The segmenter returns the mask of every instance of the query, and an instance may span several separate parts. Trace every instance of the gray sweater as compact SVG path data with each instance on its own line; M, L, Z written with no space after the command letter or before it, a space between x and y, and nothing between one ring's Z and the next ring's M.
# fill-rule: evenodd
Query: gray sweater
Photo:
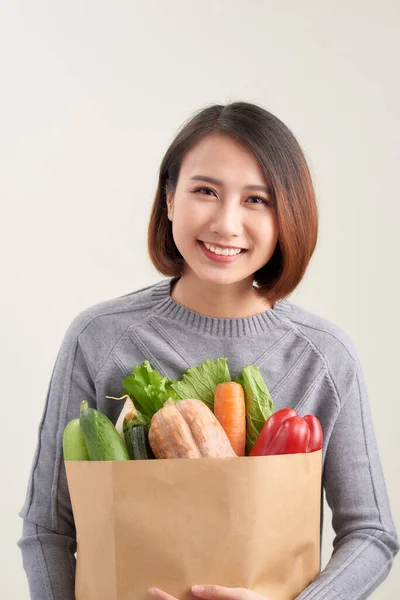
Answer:
M84 310L73 320L64 337L53 369L38 435L38 441L24 505L19 513L23 520L23 532L19 542L32 600L72 600L74 596L76 537L62 454L62 436L66 424L79 415L80 400L85 399L116 422L124 401L106 400L106 395L117 397L123 396L122 379L131 373L135 365L148 359L153 367L169 378L180 378L185 370L210 358L227 357L232 379L248 364L258 365L273 399L275 408L292 407L302 416L310 413L317 416L323 428L323 483L327 502L332 511L332 524L336 535L329 563L296 600L362 600L368 597L388 575L399 548L399 541L392 517L369 406L368 394L358 356L350 339L338 326L286 300L279 302L271 309L252 317L232 319L208 317L192 311L175 302L170 295L170 278L158 283L117 298L100 303Z

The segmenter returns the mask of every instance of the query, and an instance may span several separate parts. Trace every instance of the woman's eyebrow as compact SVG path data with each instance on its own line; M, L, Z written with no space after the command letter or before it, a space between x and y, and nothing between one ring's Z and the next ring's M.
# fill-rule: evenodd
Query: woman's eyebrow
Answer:
M212 177L200 175L196 175L189 178L192 180L196 180L203 181L215 184L216 185L223 185L223 182L220 180ZM250 190L261 190L267 193L267 194L271 193L271 189L265 186L261 185L249 185L244 188Z

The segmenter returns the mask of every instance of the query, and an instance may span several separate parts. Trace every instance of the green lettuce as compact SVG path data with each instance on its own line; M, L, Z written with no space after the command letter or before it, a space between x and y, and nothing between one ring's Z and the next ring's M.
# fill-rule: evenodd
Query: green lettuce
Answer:
M219 383L230 382L231 378L227 363L227 358L219 358L215 360L210 359L197 366L189 368L183 375L181 380L172 382L171 387L176 393L179 399L196 398L202 400L212 411L214 407L214 392L216 387Z
M241 384L244 390L246 409L246 456L251 451L266 420L271 416L274 411L274 407L272 398L266 386L258 366L249 365L244 367L240 375L235 378L236 382Z
M148 360L146 360L140 365L136 365L132 374L125 378L122 383L126 392L132 400L136 408L143 414L151 418L163 405L167 399L171 397L175 401L180 400L176 393L172 388L174 381L160 375L160 373L152 368Z

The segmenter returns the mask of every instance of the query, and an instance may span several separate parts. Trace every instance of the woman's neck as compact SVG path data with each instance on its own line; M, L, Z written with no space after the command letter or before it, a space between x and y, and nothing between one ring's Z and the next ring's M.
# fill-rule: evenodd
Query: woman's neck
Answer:
M259 314L271 308L271 305L264 299L257 297L251 281L245 281L230 285L217 285L201 281L194 275L183 275L183 276L172 284L171 289L171 297L175 302L200 314L218 318L245 318Z

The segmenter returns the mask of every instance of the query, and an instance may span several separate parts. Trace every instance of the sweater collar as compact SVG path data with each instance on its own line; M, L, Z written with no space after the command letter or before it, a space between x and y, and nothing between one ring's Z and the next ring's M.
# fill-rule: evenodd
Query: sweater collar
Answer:
M194 330L196 333L228 337L257 337L282 324L282 317L289 316L292 304L285 299L279 301L271 308L257 315L241 318L220 318L203 315L188 308L174 301L171 296L171 286L174 279L168 278L154 285L152 292L152 302L154 312L176 322L182 327Z

